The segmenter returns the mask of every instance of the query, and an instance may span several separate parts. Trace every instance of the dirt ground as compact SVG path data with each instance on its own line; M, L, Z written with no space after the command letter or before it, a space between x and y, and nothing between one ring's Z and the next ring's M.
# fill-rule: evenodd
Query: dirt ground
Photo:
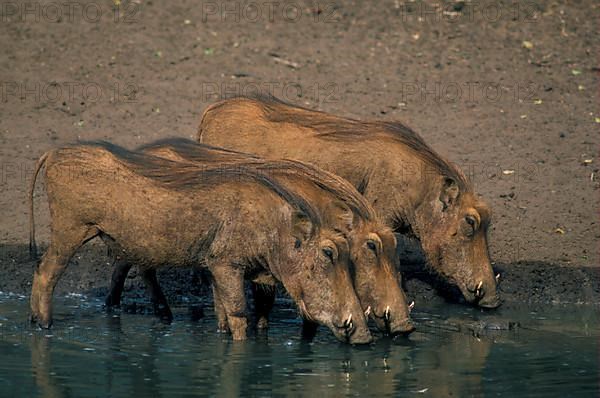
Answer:
M565 3L556 1L428 2L379 1L375 3L322 1L224 2L179 0L122 2L117 9L110 0L63 2L23 2L2 0L0 11L0 166L0 290L28 293L34 263L27 260L28 225L27 188L36 159L46 150L81 140L105 139L132 148L159 138L178 136L194 138L203 108L221 97L260 91L297 104L352 117L402 121L420 133L437 150L462 166L494 211L489 247L496 267L502 274L504 300L516 302L599 302L598 153L598 56L600 37L597 33L600 3L590 0ZM100 245L92 245L79 253L60 284L58 292L85 291L103 292L109 281L110 267ZM36 213L39 242L47 242L49 217L41 183L36 192ZM172 296L184 292L189 273L165 271L161 278ZM434 297L428 286L411 279L407 290L411 297Z

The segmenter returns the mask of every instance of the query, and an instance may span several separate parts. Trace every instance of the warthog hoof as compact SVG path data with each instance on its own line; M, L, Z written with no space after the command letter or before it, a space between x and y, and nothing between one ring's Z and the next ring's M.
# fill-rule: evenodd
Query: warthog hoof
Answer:
M120 297L113 297L113 296L109 294L106 298L105 301L105 305L107 308L116 307L120 307Z
M161 319L161 321L165 322L170 324L174 318L172 313L169 307L168 306L160 305L155 305L154 308L154 314Z
M236 317L232 316L228 318L229 323L231 332L233 340L238 341L247 340L247 320L242 317Z
M260 317L257 321L257 329L261 330L265 330L268 329L268 319L265 317Z
M227 322L218 322L217 327L217 332L220 333L229 333L229 328Z
M53 321L52 319L48 319L44 320L38 315L31 313L29 317L30 323L35 324L42 329L50 329L52 325Z

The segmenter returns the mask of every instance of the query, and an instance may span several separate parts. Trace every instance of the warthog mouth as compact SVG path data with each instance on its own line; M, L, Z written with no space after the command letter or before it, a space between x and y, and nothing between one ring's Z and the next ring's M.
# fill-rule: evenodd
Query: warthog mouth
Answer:
M352 314L349 314L347 318L345 319L341 325L339 325L334 322L332 322L332 324L338 332L339 334L344 336L347 342L349 341L351 337L356 331L356 327L353 322L352 319Z
M390 323L391 315L390 306L386 306L386 308L381 315L378 315L376 311L369 306L368 311L370 308L370 313L374 318L378 319L383 320L388 328Z
M372 317L376 324L378 329L382 331L383 333L387 334L391 334L391 316L390 307L386 305L386 309L384 310L382 315L378 315L376 311L369 306L365 312L365 317L373 316Z
M382 330L383 332L388 334L391 336L403 335L407 335L416 329L414 326L408 317L407 317L399 323L397 321L394 326L403 325L399 330L392 330L391 314L390 307L391 306L387 306L382 315L379 315L369 306L367 310L373 317L377 323L383 322L385 330ZM410 313L414 307L414 300L408 307L408 312ZM367 311L365 311L365 315L367 315Z
M474 288L469 288L463 285L459 284L458 285L464 297L467 302L480 307L485 308L497 308L500 304L500 300L496 292L492 296L489 292L485 292L483 288L483 281L480 280ZM497 274L494 281L498 282L501 274Z
M497 293L498 292L496 292L493 297L487 296L486 298L485 294L477 303L477 305L483 308L491 309L499 307L501 305L501 301ZM496 274L495 279L496 285L498 285L500 278L500 273Z
M477 301L476 303L479 307L487 309L491 309L498 308L501 304L500 298L496 295L492 298L486 300L485 297L482 299Z

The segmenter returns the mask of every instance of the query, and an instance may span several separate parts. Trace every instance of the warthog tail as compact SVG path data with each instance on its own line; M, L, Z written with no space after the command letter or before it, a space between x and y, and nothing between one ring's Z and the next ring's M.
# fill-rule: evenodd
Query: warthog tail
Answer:
M39 172L43 165L44 165L49 153L50 152L45 152L39 159L36 165L36 167L30 186L28 201L29 200L30 219L29 254L31 259L33 260L37 259L37 248L35 240L35 234L34 211L34 197L35 183Z

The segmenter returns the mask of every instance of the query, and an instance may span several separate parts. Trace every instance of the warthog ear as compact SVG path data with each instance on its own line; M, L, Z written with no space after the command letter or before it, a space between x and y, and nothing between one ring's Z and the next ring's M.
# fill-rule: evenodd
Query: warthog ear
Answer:
M443 211L447 209L450 206L454 204L460 193L459 188L455 180L449 177L445 177L443 183L440 196L440 200L443 205Z
M305 241L312 235L313 225L306 214L299 211L295 211L292 216L292 234L296 239L296 248L300 247L300 243Z

